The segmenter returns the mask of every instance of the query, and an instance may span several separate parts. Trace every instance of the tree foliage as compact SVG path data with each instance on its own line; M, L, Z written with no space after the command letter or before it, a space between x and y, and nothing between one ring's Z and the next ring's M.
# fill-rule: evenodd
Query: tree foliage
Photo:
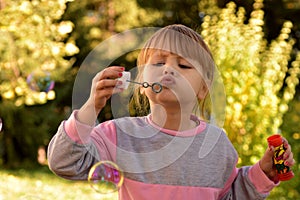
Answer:
M292 26L292 22L286 22L283 26L281 33L271 44L267 44L263 34L263 16L262 3L258 1L254 5L255 9L252 13L248 24L244 24L245 18L244 8L240 8L236 11L235 3L229 3L226 8L221 10L220 15L206 16L202 25L202 34L204 38L208 43L215 57L216 64L221 74L225 87L227 100L226 111L226 119L224 127L227 131L232 142L240 149L242 162L244 164L253 164L259 157L265 150L259 141L255 141L255 137L260 140L271 134L277 133L282 122L283 114L288 110L288 104L295 94L295 88L298 83L299 67L300 55L298 54L296 60L291 63L291 67L288 68L294 40L289 38L290 30Z
M66 7L66 1L50 0L52 1L40 1L36 0L32 1L14 1L6 0L6 6L0 11L0 35L0 61L1 76L0 89L1 97L5 100L14 101L16 106L27 105L42 104L54 99L55 95L54 91L45 91L41 86L37 88L30 88L30 84L27 84L27 77L32 74L32 79L36 79L36 83L44 84L42 80L49 75L48 79L57 80L64 80L64 73L73 65L70 60L65 59L65 56L71 56L78 52L78 50L73 41L64 41L67 36L73 29L73 23L69 21L59 21Z
M71 34L71 36L78 46L80 46L80 50L77 61L75 64L76 68L80 66L82 62L91 51L104 40L117 33L133 28L148 26L156 26L160 23L156 23L162 18L162 13L159 11L152 8L143 8L134 0L123 1L121 4L118 0L84 0L80 1L75 1L68 4L68 7L63 17L63 19L74 22L75 26L74 30Z
M53 119L60 119L59 112L50 102L49 107L42 107L37 105L42 105L57 97L52 85L56 80L56 84L66 80L66 72L72 68L72 61L71 57L78 52L78 49L72 40L67 40L68 34L73 30L73 23L69 21L62 21L61 16L65 12L67 0L54 0L46 1L35 0L31 1L23 0L5 0L5 7L0 10L0 109L0 116L3 120L4 125L3 132L0 136L0 164L7 165L17 165L23 162L29 163L36 160L36 154L38 146L47 144L49 136L48 132Z
M300 67L300 54L294 54L293 47L295 40L289 36L293 25L289 20L285 22L278 37L269 44L265 38L263 29L264 21L263 1L256 0L253 6L254 8L249 19L246 19L244 8L241 7L237 9L235 3L228 3L226 8L209 13L204 17L202 27L202 35L209 45L213 53L216 64L219 70L225 87L226 101L226 115L224 127L230 139L236 148L240 156L239 165L251 165L257 162L261 158L267 147L266 138L271 135L280 132L280 126L282 125L284 115L288 110L289 104L294 97L296 87L299 82ZM291 195L296 195L294 190Z

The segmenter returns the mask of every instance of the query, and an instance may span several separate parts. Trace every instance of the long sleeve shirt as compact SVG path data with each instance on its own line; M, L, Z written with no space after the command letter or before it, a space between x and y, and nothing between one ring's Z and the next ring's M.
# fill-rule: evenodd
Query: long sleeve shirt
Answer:
M207 200L222 199L226 200L235 199L265 199L276 184L267 177L261 169L258 163L252 166L236 168L238 156L236 151L222 129L202 121L194 116L190 118L199 124L196 128L184 131L175 131L162 128L153 123L150 115L143 117L126 117L103 122L93 128L77 121L75 110L67 121L63 121L51 141L48 148L48 159L50 169L57 175L67 179L80 180L86 180L91 167L100 160L109 160L115 162L124 172L124 182L119 191L119 200L179 200L186 199L193 200L200 199Z

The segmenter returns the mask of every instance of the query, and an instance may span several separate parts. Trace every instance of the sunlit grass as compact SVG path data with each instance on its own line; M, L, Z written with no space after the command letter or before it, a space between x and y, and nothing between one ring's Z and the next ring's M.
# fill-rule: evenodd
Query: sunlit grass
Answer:
M27 170L23 169L15 170L0 170L0 200L69 200L80 200L84 199L93 200L117 200L117 193L110 194L104 195L97 193L91 188L89 184L85 182L71 181L65 180L56 176L49 171L48 168L41 168L43 169ZM289 191L285 191L283 187L280 186L272 191L271 195L268 199L272 200L275 199L281 200L288 199L293 199L292 197L296 195L297 197L297 190L294 186L295 179L287 182L281 183L281 185L288 184L290 189ZM285 194L285 196L281 196L281 194Z
M93 199L102 200L117 200L117 195L115 192L114 194L102 195L94 191L87 182L69 181L58 177L51 173L46 167L42 169L34 170L27 170L23 169L15 170L0 170L0 200L14 199L27 200L54 200L52 199L61 200L80 200L84 199L95 200Z

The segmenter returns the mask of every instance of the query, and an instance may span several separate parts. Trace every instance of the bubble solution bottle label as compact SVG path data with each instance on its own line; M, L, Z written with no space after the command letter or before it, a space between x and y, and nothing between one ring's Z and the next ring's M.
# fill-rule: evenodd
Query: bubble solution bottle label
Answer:
M267 140L269 145L274 147L275 149L273 158L273 162L276 168L279 180L281 181L285 181L289 180L294 177L294 173L291 171L289 166L284 165L284 163L283 156L286 149L285 148L283 144L283 141L281 136L277 134L276 134L267 138Z

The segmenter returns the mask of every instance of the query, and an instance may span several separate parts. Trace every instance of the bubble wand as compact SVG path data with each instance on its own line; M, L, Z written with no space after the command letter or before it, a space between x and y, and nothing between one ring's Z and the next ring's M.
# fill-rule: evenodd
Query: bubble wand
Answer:
M160 93L162 91L163 87L160 83L156 82L155 82L151 84L147 82L144 82L142 83L130 80L131 74L130 76L130 72L125 71L123 72L122 73L122 77L118 79L118 80L122 81L122 85L118 86L118 88L128 89L126 88L128 88L128 84L131 83L138 84L145 88L151 87L152 91L156 93Z
M156 82L152 83L154 84L149 84L148 82L144 82L142 83L129 80L125 80L128 82L136 84L142 85L142 87L146 88L151 87L152 91L156 93L160 93L162 90L162 85L160 83Z

